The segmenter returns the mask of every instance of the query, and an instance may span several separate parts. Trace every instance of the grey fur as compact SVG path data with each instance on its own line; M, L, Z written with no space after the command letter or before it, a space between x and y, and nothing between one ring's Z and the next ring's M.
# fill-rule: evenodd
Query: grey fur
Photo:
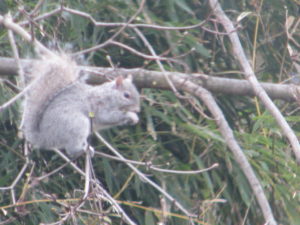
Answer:
M76 157L84 152L88 147L87 139L91 132L91 120L95 131L109 128L116 126L130 124L135 124L139 121L137 114L140 110L139 94L134 85L131 77L124 79L120 77L110 82L105 83L99 86L91 86L79 81L79 72L75 63L65 56L57 56L56 58L44 59L33 66L32 72L30 75L30 79L36 82L25 98L25 107L23 117L24 125L23 127L25 138L37 148L49 149L54 148L65 149L69 156ZM94 113L94 118L90 119L90 113Z

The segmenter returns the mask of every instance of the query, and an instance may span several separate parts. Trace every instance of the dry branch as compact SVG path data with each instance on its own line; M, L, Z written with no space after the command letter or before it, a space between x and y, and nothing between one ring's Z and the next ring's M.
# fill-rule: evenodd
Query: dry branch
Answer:
M267 221L271 221L269 215L272 215L268 202L260 183L247 159L234 136L232 131L219 107L210 92L203 88L201 85L208 82L203 82L211 77L207 76L201 75L191 75L193 76L177 73L168 73L169 77L174 84L177 90L188 92L200 98L209 109L213 115L225 140L227 145L234 155L236 160L242 169L263 211L266 210L270 210L266 219ZM102 68L82 67L90 71L94 71L100 74L107 74L115 76L122 74L132 74L135 78L136 83L141 87L149 87L171 89L165 78L165 75L161 72L148 71L139 69L131 70L107 68ZM106 76L100 76L94 75L91 79L91 81L98 81L102 82ZM193 81L200 83L200 85L194 82ZM200 80L200 76L204 76ZM214 78L218 80L222 78Z
M210 92L200 86L193 84L195 83L190 82L180 79L173 79L173 82L177 84L176 86L181 86L183 90L192 94L200 98L205 104L213 115L215 119L221 133L224 138L227 145L232 152L234 156L236 161L239 165L246 177L262 210L266 220L268 222L272 225L276 224L269 204L259 180L256 175L243 151L235 138L233 132L219 107Z
M33 43L38 50L40 50L49 54L53 54L52 52L39 42L37 40L32 38L23 28L16 24L10 19L12 18L4 17L0 15L0 24L2 24L7 28L17 33L22 36L25 40L29 42L33 42ZM158 190L159 190L169 199L184 213L189 217L191 217L191 214L178 202L170 195L161 188L155 183L149 180L148 183ZM91 169L87 167L85 177L89 178L86 180L84 200L87 195L89 187L90 186L86 184L90 181L89 174ZM136 17L142 9L145 2L145 0L142 0L142 2L138 10L134 16L132 16L128 23ZM114 36L115 37L124 30L126 26L124 26L108 40L113 40ZM126 163L128 166L141 176L142 176L142 173L141 173L134 167L129 163ZM131 221L129 217L126 217L126 213L122 215L125 216L125 220L130 224L134 225L135 223ZM74 169L78 170L81 174L85 174L84 173L74 167L74 164L70 162ZM56 150L57 153L62 156L61 152L58 150ZM89 155L87 155L87 159L86 162L90 161L89 160ZM122 212L122 208L120 208L119 211ZM191 224L194 224L193 221L190 221ZM147 180L146 176L143 178ZM119 156L121 155L117 155L121 158L125 159ZM27 89L30 85L26 87ZM21 65L21 61L19 64ZM66 159L67 161L70 159ZM118 207L118 203L116 206ZM85 165L88 166L88 164ZM67 218L70 216L66 217Z
M217 94L226 94L236 96L247 96L252 97L256 95L250 83L245 80L226 78L215 77L210 75L200 74L188 74L176 72L166 72L168 76L178 77L190 80L210 91ZM106 80L104 76L97 75L96 73L108 75L112 77L116 77L119 75L125 75L132 74L137 85L141 88L150 88L169 89L169 85L166 83L162 72L146 70L137 68L137 69L112 68L100 67L86 67L81 67L91 74L88 82L95 84L101 84ZM296 90L300 89L300 88L294 85L286 84L275 84L262 82L261 85L267 93L272 99L280 99L286 101L294 102ZM17 75L18 69L13 58L0 57L0 76L8 75L9 76ZM22 64L29 64L31 60L22 59Z
M298 163L300 163L300 145L297 137L279 110L269 97L263 88L258 81L252 68L246 56L240 41L237 33L230 19L226 16L217 0L210 0L209 2L212 9L219 23L221 23L228 34L232 47L233 54L238 62L239 62L240 66L244 73L245 77L251 85L256 96L258 97L273 116L282 130L284 135L287 137L291 145Z
M234 136L232 131L225 118L210 92L205 89L220 93L243 95L258 96L277 120L292 144L297 160L300 161L300 146L294 134L276 107L266 93L275 98L279 98L287 100L294 100L293 87L287 85L259 84L245 56L236 33L232 24L215 0L210 0L210 4L214 11L216 16L224 26L227 33L232 42L233 50L239 61L248 81L244 81L233 79L218 78L199 74L191 74L173 73L167 72L161 67L162 72L157 72L138 69L133 69L129 70L123 69L101 68L95 68L81 67L87 71L94 71L95 74L108 75L132 74L135 78L135 82L141 87L161 88L186 91L200 98L208 108L213 115L225 140L227 145L232 152L247 178L266 219L269 224L276 224L272 212L262 188L252 168ZM9 74L16 73L17 68L11 59L0 58L0 73ZM21 35L25 35L25 40L30 41L31 37L18 28L16 25L0 16L0 20L6 27L15 31ZM130 22L134 17L107 41L98 46L80 52L88 52L102 47L110 42L128 26ZM156 54L152 49L151 45L147 46L147 41L145 38L144 43L148 48L152 55L156 60L159 65L160 60ZM106 76L99 76L95 75L91 77L90 81L101 80L102 83ZM185 209L177 205L183 212L188 213ZM136 14L137 15L142 8L143 2ZM138 32L141 39L143 40L143 35ZM5 61L10 63L1 63L1 60ZM136 27L135 31L139 31ZM173 83L175 88L172 88Z
M282 115L278 109L269 97L261 85L258 81L250 64L246 56L241 44L237 33L230 19L226 15L219 4L218 0L209 0L210 6L219 23L221 23L228 34L232 47L233 54L238 62L239 62L240 66L244 73L245 77L251 85L255 93L274 117L288 139L289 139L298 162L300 162L300 146L298 140L296 136ZM262 210L264 217L266 221L266 224L275 225L277 224L274 217L270 206L265 196L258 197L258 195L262 193L262 189L259 184L252 183L251 185L254 191L257 200ZM251 171L251 167L244 163L248 163L246 160L242 165L240 165L243 170ZM251 182L253 181L249 176L247 181Z

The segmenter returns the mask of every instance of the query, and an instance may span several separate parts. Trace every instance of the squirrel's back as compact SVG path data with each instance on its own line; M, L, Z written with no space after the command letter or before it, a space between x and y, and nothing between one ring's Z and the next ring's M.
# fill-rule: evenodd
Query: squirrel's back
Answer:
M47 55L43 56L41 60L37 60L33 62L32 67L26 76L27 85L31 85L30 89L26 95L24 105L23 122L23 126L22 126L26 139L35 144L35 140L36 135L39 131L39 124L46 108L53 98L65 88L69 85L75 82L79 77L79 71L76 63L67 56L65 55L54 55Z

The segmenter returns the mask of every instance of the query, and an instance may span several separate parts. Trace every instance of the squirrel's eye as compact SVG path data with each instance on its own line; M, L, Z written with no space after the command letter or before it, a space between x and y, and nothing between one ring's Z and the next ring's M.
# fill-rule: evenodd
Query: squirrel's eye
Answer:
M125 92L124 95L125 98L129 99L130 98L130 94L127 92Z

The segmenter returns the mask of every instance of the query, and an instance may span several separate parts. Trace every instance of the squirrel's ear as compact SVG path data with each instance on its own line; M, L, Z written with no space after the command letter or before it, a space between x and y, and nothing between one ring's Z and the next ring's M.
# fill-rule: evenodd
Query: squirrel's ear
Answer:
M121 86L123 83L123 77L122 76L118 76L115 81L116 86L117 88Z

